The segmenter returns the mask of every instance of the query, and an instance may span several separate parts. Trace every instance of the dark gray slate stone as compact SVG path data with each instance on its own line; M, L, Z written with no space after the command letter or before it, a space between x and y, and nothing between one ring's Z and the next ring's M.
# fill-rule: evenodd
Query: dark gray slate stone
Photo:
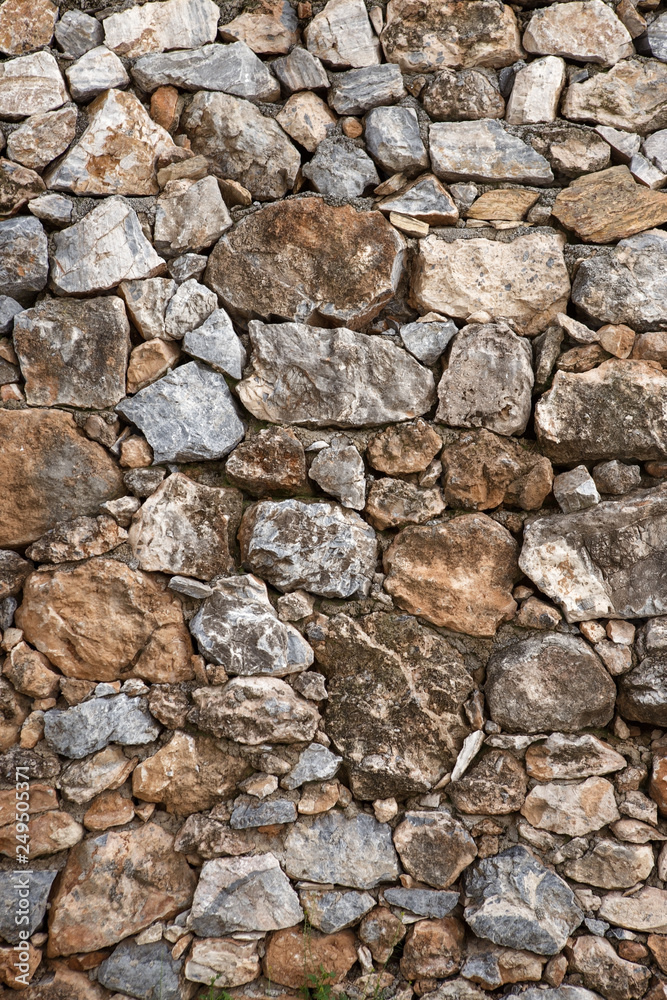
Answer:
M392 905L423 917L439 919L444 917L451 913L459 901L459 893L455 892L434 890L393 888L384 891L384 896L386 901Z
M150 714L146 698L131 698L124 694L106 698L96 698L65 710L51 709L45 713L45 740L50 747L66 757L79 759L104 747L111 742L127 745L139 745L153 741L160 733L161 727Z
M236 800L230 821L230 826L234 829L246 829L272 825L279 825L294 822L297 818L297 808L294 802L283 799L278 799L262 802L251 796L243 796Z
M98 981L109 990L116 991L141 1000L181 1000L182 995L179 986L179 974L184 960L174 961L171 957L170 950L172 946L163 940L139 946L134 940L127 940L120 943L109 958L102 962L99 968Z
M40 870L27 874L11 872L0 872L0 936L11 945L19 943L19 930L27 930L30 935L39 927L45 915L49 893L58 871ZM17 924L15 918L18 910L19 890L25 891L26 887L29 891L29 919L27 923Z

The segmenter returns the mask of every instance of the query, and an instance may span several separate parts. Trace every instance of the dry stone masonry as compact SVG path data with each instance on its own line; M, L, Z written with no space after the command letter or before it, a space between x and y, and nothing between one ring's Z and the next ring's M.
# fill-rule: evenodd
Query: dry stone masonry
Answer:
M0 999L55 1000L667 1000L667 0L0 0ZM17 846L29 831L28 904L19 895ZM16 776L29 776L28 816L17 813Z

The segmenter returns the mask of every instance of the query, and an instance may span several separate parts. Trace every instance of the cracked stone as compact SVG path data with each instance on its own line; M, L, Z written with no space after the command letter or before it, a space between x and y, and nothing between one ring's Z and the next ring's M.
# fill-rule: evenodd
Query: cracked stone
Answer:
M129 697L123 694L112 697L94 699L66 709L51 709L44 715L45 739L50 747L65 757L80 759L107 746L111 742L127 745L138 745L152 742L159 734L161 727L150 715L146 699Z
M392 842L390 826L378 823L371 815L361 813L350 819L340 812L333 811L312 820L300 819L292 826L285 842L286 856L286 871L291 877L321 883L328 883L360 889L370 889L383 882L394 882L398 876L398 858Z
M581 82L573 82L566 92L561 113L565 118L575 121L584 121L646 135L657 130L667 127L667 97L663 98L667 81L667 65L654 60L623 59L605 73L598 73Z
M377 207L381 212L388 214L393 212L406 215L434 226L447 226L455 224L458 219L458 209L447 191L433 174L422 174L420 177L394 195L389 195L377 203ZM433 326L433 323L425 324L413 323L406 326ZM422 357L428 364L427 358ZM446 323L440 325L446 327Z
M495 119L483 119L478 121L441 122L431 125L429 132L429 146L433 170L438 177L446 181L508 182L541 186L549 185L553 180L553 174L547 160L526 143L511 134Z
M42 225L36 218L20 217L0 221L0 285L3 289L4 297L24 300L26 296L44 289L48 275L48 247L46 234Z
M305 30L304 37L308 50L333 69L358 68L380 64L380 44L371 26L363 0L329 0L324 9L314 17Z
M234 678L225 685L198 689L193 692L193 700L196 707L189 716L202 729L219 738L231 739L247 745L255 746L265 742L286 743L310 741L314 737L320 718L315 705L296 694L288 684L278 678L265 676Z
M534 827L573 837L581 837L613 822L620 818L614 795L613 785L603 777L589 777L582 783L567 785L552 783L537 786L530 791L521 809L521 813Z
M397 66L383 64L331 74L331 89L329 93L329 104L340 115L360 115L379 106L392 104L406 96L402 76Z
M88 51L65 70L71 96L76 100L84 102L91 100L111 88L121 88L129 84L130 79L120 59L103 45Z
M168 0L163 3L148 3L112 14L104 20L105 45L118 55L131 60L151 52L160 52L170 49L194 49L216 39L219 11L212 0Z
M565 8L557 5L537 11L533 14L523 35L523 47L530 53L544 55L555 55L586 63L595 63L605 66L612 66L620 60L634 55L634 48L630 34L611 8L600 0L575 0L575 7Z
M224 41L242 40L256 53L264 55L278 55L289 52L299 42L298 20L295 12L287 0L263 0L258 6L245 11L220 28L220 36ZM275 63L271 66L275 72Z
M12 121L58 108L68 100L66 87L54 56L49 51L39 51L29 55L7 60L0 65L0 117Z

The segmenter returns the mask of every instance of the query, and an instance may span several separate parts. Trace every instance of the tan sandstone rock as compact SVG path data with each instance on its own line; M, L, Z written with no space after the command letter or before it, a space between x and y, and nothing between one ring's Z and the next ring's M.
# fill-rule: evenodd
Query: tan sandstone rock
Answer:
M582 836L615 821L620 818L615 799L612 784L603 777L590 777L581 784L561 785L554 783L536 786L528 795L520 811L534 827L574 837Z

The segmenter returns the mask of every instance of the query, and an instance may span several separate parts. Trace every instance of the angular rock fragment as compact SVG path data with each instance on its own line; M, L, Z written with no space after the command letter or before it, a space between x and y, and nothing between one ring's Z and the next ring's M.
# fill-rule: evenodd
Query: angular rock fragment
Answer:
M20 166L5 159L0 159L0 212L1 216L14 215L33 200L45 193L44 181L33 171Z
M271 427L260 431L257 435L245 439L231 454L227 460L225 472L230 482L254 496L302 492L306 491L306 461L303 446L290 429ZM186 342L201 332L202 328L186 336Z
M331 197L349 200L362 196L367 188L377 186L380 180L373 162L367 154L350 140L334 138L320 142L314 157L303 168L303 175L310 180L314 190Z
M105 45L118 55L132 59L150 52L160 52L166 49L192 49L215 40L219 13L212 0L169 0L163 3L149 3L127 9L120 13L113 14L104 20Z
M0 550L0 600L13 595L20 593L26 579L32 570L32 565L27 559L23 559L19 554L11 550Z
M616 926L638 931L663 934L667 933L667 891L658 888L645 886L638 892L628 896L622 893L610 893L605 896L597 914L600 919L607 920Z
M168 812L182 816L212 808L221 798L233 795L237 782L247 775L250 766L240 757L231 755L221 750L215 740L200 734L193 735L177 730L167 745L138 765L132 776L132 792L135 797L143 801L162 803Z
M536 786L529 793L521 809L522 813L534 827L573 837L581 837L613 822L620 818L614 795L613 785L603 777L589 777L583 783L566 785L551 783Z
M532 62L516 74L505 117L506 121L513 125L519 125L553 121L557 118L560 98L566 79L566 66L565 61L552 55Z
M592 473L596 486L601 493L616 495L622 495L641 485L641 475L639 465L627 465L615 459L595 465Z
M211 460L223 457L243 439L245 430L224 377L200 362L193 361L182 366L118 405L117 410L141 429L152 448L155 462Z
M112 681L129 673L157 682L174 682L192 678L191 647L178 598L167 590L164 578L150 576L111 558L99 557L78 565L70 565L32 574L25 585L23 602L16 616L28 640L49 658L66 676L98 681Z
M329 0L324 9L313 18L306 29L304 37L308 50L333 69L357 68L380 64L380 44L372 28L362 0Z
M73 9L63 12L55 26L55 37L67 58L76 59L92 48L98 45L103 41L104 31L102 24L95 18L77 9Z
M396 194L385 197L377 204L377 208L385 214L393 212L406 215L434 226L454 225L458 218L458 209L447 191L433 174L424 174Z
M433 170L438 177L447 181L509 182L544 186L553 182L553 175L547 160L526 143L506 131L500 123L493 119L484 119L474 122L442 122L431 125L429 133L429 148Z
M610 1000L623 1000L627 998L643 996L646 991L650 977L650 970L640 964L623 960L617 953L610 942L602 938L593 935L579 937L571 950L568 968L582 975L585 986L599 991Z
M180 348L175 344L166 342L157 338L141 344L132 350L127 371L127 394L133 394L155 381L172 370L180 355Z
M419 977L442 977L449 976L458 971L461 965L465 932L463 924L457 918L447 917L437 920L419 921L410 928L403 949L403 953L400 963L401 974L407 978L412 979Z
M220 936L228 933L265 931L289 927L299 923L303 916L298 898L280 867L277 859L271 852L250 858L216 859L205 863L195 892L188 924L198 936Z
M259 419L311 426L361 427L414 417L429 410L434 400L433 376L408 354L387 339L357 333L345 328L330 330L297 323L268 325L253 320L250 324L250 334L253 350L250 367L236 389L242 402Z
M14 921L20 898L18 881L14 872L4 871L0 876L0 898L2 902L2 917L0 921L0 934L4 940L11 944L16 945L20 943L21 937L19 932L22 928L32 934L38 929L46 913L48 896L57 871L45 869L31 872L27 880L29 887L29 897L28 920L19 926Z
M439 72L423 92L422 99L424 107L434 121L470 121L503 118L505 111L505 102L500 93L496 74L490 69L464 69L457 72L451 69L443 69L439 67Z
M356 593L368 594L375 567L377 547L374 531L355 513L328 502L305 503L294 499L280 502L261 501L245 513L239 533L243 563L282 592L302 589L327 597L349 597Z
M94 699L66 709L51 709L44 715L45 739L50 747L65 757L80 759L107 746L111 742L127 745L137 745L152 742L159 734L161 727L149 714L146 699L130 698L123 693L112 697Z
M255 53L265 55L278 55L289 52L299 41L298 19L296 13L287 0L264 0L257 6L242 13L220 28L220 37L226 41L244 41ZM275 72L275 62L271 65Z
M398 479L384 478L377 481L371 486L365 508L365 512L370 522L379 530L404 527L409 524L422 524L438 516L446 507L439 487L423 489Z
M230 577L217 580L213 594L206 599L190 623L190 629L200 648L212 662L222 665L228 674L248 676L259 674L280 677L301 671L313 664L313 652L294 626L279 621L268 598L265 584L254 577L248 576Z
M401 531L384 555L384 564L386 573L385 588L398 606L435 624L477 636L493 636L500 623L511 618L517 608L510 592L518 574L516 563L516 543L508 531L484 514L462 516L442 524L408 527Z
M36 0L32 3L25 0L6 0L0 12L0 51L5 54L16 57L48 45L51 41L58 10L49 0Z
M110 746L85 760L73 762L66 766L57 782L57 786L62 792L65 798L80 805L88 802L103 791L116 789L123 785L136 764L137 759L127 759L120 746Z
M644 186L637 184L626 166L622 165L592 174L588 174L573 180L568 188L560 192L552 208L552 214L568 229L573 230L579 238L591 243L607 243L620 238L625 239L667 221L667 195L649 190Z
M429 159L420 134L417 113L413 108L391 107L374 108L366 117L364 134L368 151L382 169L391 174L403 171L410 173L429 167Z
M387 64L382 64L331 75L332 84L329 94L329 104L340 115L360 115L382 105L393 104L406 95L401 74L398 67Z
M127 533L119 526L113 517L102 514L96 518L84 517L75 518L57 525L35 541L25 553L37 562L46 563L58 563L82 560L107 553L115 548L127 539Z
M561 607L568 621L584 621L601 617L630 618L665 614L667 604L661 581L662 537L664 513L667 497L663 488L637 493L628 500L605 501L588 511L538 519L526 528L520 566L539 588ZM623 565L619 567L617 560L619 550L623 552ZM646 538L652 539L649 548Z
M370 894L363 892L333 890L333 891L311 889L302 891L300 896L301 904L311 925L327 934L333 934L350 926L375 907L375 901Z
M488 0L474 0L463 5L455 2L429 3L425 8L411 0L393 0L387 12L387 22L381 38L387 61L398 63L403 71L410 73L432 71L444 66L455 68L478 66L498 67L510 65L523 55L517 21L509 6L496 4Z
M211 44L200 48L161 54L150 54L137 59L132 69L132 75L143 91L151 93L161 86L176 86L188 91L219 91L254 101L269 102L276 101L280 95L280 87L267 65L260 60L244 42L240 41L227 45ZM232 105L223 105L227 113Z
M441 449L443 443L436 431L424 419L419 418L413 422L400 424L383 429L368 440L367 457L372 467L390 475L419 472L424 470Z
M653 849L648 845L637 845L622 843L609 839L601 839L581 858L577 858L565 862L562 869L565 875L577 882L607 889L624 889L629 888L648 878L654 866Z
M226 491L194 482L179 472L167 478L146 501L134 519L129 535L129 541L141 569L195 577L205 580L229 571L233 565L229 550L228 527L230 519Z
M91 100L110 88L122 88L129 83L130 79L120 59L103 45L87 52L65 70L70 92L74 99L82 102Z
M517 759L506 751L493 749L460 778L448 784L448 794L459 812L475 814L503 815L516 811L522 807L526 793L527 783L526 774Z
M208 176L191 184L184 190L166 190L158 200L154 231L154 244L157 250L170 257L189 251L198 252L212 245L231 226L232 221L215 178Z
M336 749L344 755L354 794L366 800L427 790L438 782L446 765L453 764L467 730L461 708L472 690L472 681L455 646L405 616L374 614L355 622L343 614L329 620L327 627L316 626L308 633L327 678L328 702L325 710L326 726Z
M286 855L286 870L289 877L322 883L329 883L361 889L372 888L383 882L396 881L398 873L398 858L392 842L390 826L380 823L367 813L360 813L353 818L347 818L342 812L333 811L313 820L299 820L290 830L285 843Z
M386 902L420 916L432 918L441 918L448 915L458 903L460 893L456 892L437 891L424 889L411 889L394 888L384 890L384 895Z
M483 239L457 240L447 243L432 236L420 241L418 257L413 274L411 294L414 304L425 311L434 310L448 316L464 319L480 311L485 311L498 322L505 320L513 324L520 333L530 335L541 332L566 308L570 289L570 284L562 253L563 239L559 234L534 233L518 237L509 243L496 242Z
M198 727L218 737L253 746L266 742L281 743L305 742L313 739L320 717L314 704L295 694L290 686L277 678L264 676L254 677L235 677L223 687L200 688L192 694L196 707L191 714Z
M46 235L42 224L36 218L20 217L0 221L0 283L4 296L17 298L23 300L25 296L42 290L46 285L48 274L48 248Z
M522 640L492 654L488 663L485 691L491 717L508 732L539 732L545 729L572 733L589 726L603 726L612 718L616 694L615 685L599 658L582 638L557 634L547 634Z
M541 981L546 957L536 955L527 951L500 947L480 939L474 939L467 944L465 965L461 968L466 977L476 983L482 984L485 989L492 989L509 983L527 981Z
M34 115L12 132L8 138L7 147L8 154L12 159L33 170L41 170L65 150L74 138L78 111L73 107L68 107L57 111Z
M461 433L456 441L445 446L442 453L444 495L448 505L471 510L493 509L502 503L528 510L540 508L552 488L553 472L549 460L511 438L504 437L479 429Z
M215 311L217 304L215 293L201 284L193 277L181 283L167 305L165 312L165 335L168 339L181 340L186 333L198 327Z
M331 207L318 198L303 198L265 207L241 220L230 234L222 238L211 253L204 280L219 296L232 315L244 319L281 317L307 323L359 327L373 319L393 296L397 288L403 261L404 240L378 213L356 212L351 206Z
M287 57L276 59L272 64L272 68L281 84L289 94L304 90L315 90L327 88L329 84L328 77L319 59L306 49L295 46Z
M254 796L240 796L235 800L234 807L230 820L231 829L253 829L259 827L290 824L297 819L297 806L293 801L284 799L273 799L260 803Z
M241 379L246 361L246 351L234 330L232 323L224 309L217 309L196 329L186 332L183 342L183 349L192 356L207 362L216 371L225 372L235 378Z
M159 920L175 916L191 903L196 877L184 858L173 851L173 837L155 824L147 824L139 828L117 832L111 831L84 841L70 853L51 907L48 952L53 956L95 951L113 944ZM104 913L104 921L99 920L100 913Z
M667 78L667 65L655 60L622 59L606 73L597 73L580 82L573 82L566 92L562 107L562 113L565 118L575 121L585 121L645 135L667 126L667 99L664 95Z
M475 934L507 947L524 949L543 955L557 954L563 947L568 937L581 923L583 914L576 904L573 892L561 878L545 867L524 846L515 846L494 857L482 860L464 876L466 892L471 901L464 911L465 921Z
M180 990L178 978L183 962L173 960L170 953L171 949L168 941L158 941L140 945L134 939L121 942L111 955L100 964L97 981L110 990L127 994L136 997L150 997L156 982L160 984L160 989L164 1000L179 1000Z
M408 812L394 832L394 843L405 869L419 881L440 889L446 889L454 882L465 868L473 862L477 855L476 844L463 825L445 812Z
M177 289L176 282L170 279L158 277L144 280L133 280L121 282L117 290L126 303L127 310L134 325L145 340L156 338L169 339L165 329L165 315L167 306Z
M56 292L65 295L81 295L109 290L124 280L153 277L164 269L164 263L144 236L136 212L121 197L112 197L104 200L77 224L55 235L55 247L51 264L51 284Z
M0 117L12 121L58 108L68 99L67 90L54 56L49 51L39 51L29 55L7 60L0 65Z
M103 408L115 405L125 395L125 373L130 344L129 327L122 301L117 296L78 301L44 299L32 309L25 310L14 319L14 342L24 378L26 398L31 406L66 406Z
M574 779L606 774L626 767L626 759L606 743L591 734L585 734L578 736L568 736L557 732L551 734L544 744L532 744L526 751L526 766L529 776L541 781L549 781L553 779Z
M288 135L310 152L314 152L336 124L336 117L322 99L312 92L296 93L289 99L275 118ZM356 149L363 160L367 159L362 150Z
M0 465L0 546L23 546L33 541L60 522L82 515L98 514L99 504L125 493L120 470L108 452L98 444L87 439L77 428L72 416L60 410L35 409L19 411L0 410L0 438L3 442L4 460Z
M648 655L620 679L619 686L618 707L624 718L653 725L664 725L667 718L667 699L665 695L665 679L667 675L667 659L663 653L659 651L652 655Z
M530 53L561 56L578 61L611 66L635 53L631 38L625 26L614 13L612 9L600 0L575 0L576 7L565 8L558 4L535 12L532 16L524 33L523 40L524 48Z
M594 480L589 474L586 466L582 465L558 475L553 480L553 491L555 499L563 512L567 514L590 508L600 502L600 498Z
M572 302L597 324L610 323L623 323L638 331L667 329L667 311L665 307L667 240L663 230L651 230L622 241L607 253L582 261L575 277L572 292Z
M213 980L220 987L228 987L242 985L255 979L261 972L256 940L240 941L231 938L207 938L194 940L190 954L185 966L185 976L188 981L203 983L210 986Z
M503 435L521 434L525 431L531 409L531 392L533 387L532 354L526 339L518 336L507 326L471 324L460 331L453 340L448 366L438 386L439 406L435 418L451 426L460 427L482 426Z
M310 467L308 474L321 488L325 492L340 500L344 507L360 510L364 508L366 492L365 471L363 461L356 447L341 436L335 436L330 445L318 452Z

